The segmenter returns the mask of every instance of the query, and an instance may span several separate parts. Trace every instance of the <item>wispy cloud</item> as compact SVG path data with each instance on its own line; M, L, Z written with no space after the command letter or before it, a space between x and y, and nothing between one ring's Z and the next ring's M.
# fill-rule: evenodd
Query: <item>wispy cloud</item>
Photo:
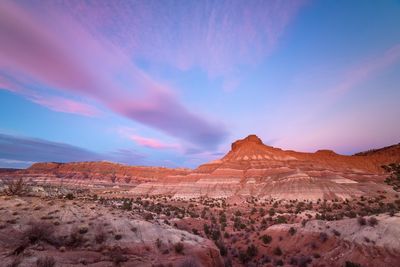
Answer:
M108 2L93 1L88 4L82 1L65 1L62 6L56 5L72 15L84 25L88 26L93 34L99 35L98 28L102 28L102 35L118 46L122 46L134 57L143 58L152 63L162 63L183 70L187 70L194 67L202 70L212 78L221 77L224 81L223 90L231 90L237 87L240 80L235 74L239 71L241 66L252 65L259 63L274 51L278 46L279 41L290 23L295 17L300 9L308 2L307 0L289 1L272 0L232 1L187 1L183 2L169 1L153 1L122 1L115 5Z
M384 69L400 61L400 44L396 44L385 51L380 55L373 58L369 58L362 63L349 69L346 73L342 81L335 86L332 90L331 93L339 95L343 94L369 79L370 79L377 75Z
M181 103L178 96L173 93L172 89L152 79L136 67L132 62L131 53L109 41L101 33L92 33L90 25L83 25L76 22L66 12L62 13L59 9L52 7L52 3L40 5L44 10L28 3L2 1L0 5L0 72L22 73L24 77L45 85L49 88L54 88L59 92L78 95L84 98L89 98L105 106L112 111L178 138L185 140L205 149L214 149L227 135L227 131L221 123L213 122L191 111ZM54 109L58 104L49 102L53 101L63 105L62 110L75 110L87 114L91 114L87 107L59 99L43 97L34 101ZM10 82L18 81L21 85L28 85L16 75Z
M99 114L98 110L89 105L82 103L69 99L58 97L47 97L38 95L30 98L32 102L42 105L52 110L62 112L69 113L78 114L91 117Z
M132 135L131 134L130 139L134 141L138 144L145 147L156 149L175 149L179 148L179 146L175 144L167 144L153 138L148 138L137 135Z
M86 116L90 116L90 117L99 115L100 111L95 107L91 105L81 102L63 97L48 94L44 92L39 93L34 90L28 88L32 86L32 82L26 81L26 84L24 85L14 79L10 76L4 75L4 73L0 73L0 90L6 90L23 96L27 99L35 103L46 107L54 111L75 114Z
M170 143L151 137L150 137L139 135L135 129L128 127L120 127L116 129L116 131L119 135L126 139L132 140L133 141L140 146L141 146L154 149L167 149L182 150L182 146L176 143Z

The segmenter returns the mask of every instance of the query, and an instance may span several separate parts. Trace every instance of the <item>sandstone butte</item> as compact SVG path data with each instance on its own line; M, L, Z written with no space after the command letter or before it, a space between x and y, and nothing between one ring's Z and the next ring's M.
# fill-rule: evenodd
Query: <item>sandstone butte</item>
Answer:
M383 181L387 176L380 166L392 163L400 163L400 144L360 153L350 156L341 155L329 150L320 150L314 153L306 153L280 149L265 145L256 135L250 135L245 138L232 143L230 151L221 159L206 163L193 170L181 168L174 169L159 167L130 166L108 162L45 163L35 163L28 169L14 172L12 176L24 176L32 180L92 187L100 186L131 187L126 193L130 195L168 195L178 198L210 197L217 198L221 197L234 199L252 196L262 198L295 199L301 200L308 199L312 200L321 199L341 199L357 197L381 190L391 190ZM7 175L8 171L0 174Z

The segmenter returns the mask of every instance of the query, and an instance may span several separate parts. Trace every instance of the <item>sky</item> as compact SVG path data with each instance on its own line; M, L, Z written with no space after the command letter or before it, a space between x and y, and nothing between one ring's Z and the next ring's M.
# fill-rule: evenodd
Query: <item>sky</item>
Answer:
M91 1L1 0L0 5L0 167L24 168L36 162L110 161L126 164L193 168L208 161L222 157L230 148L231 142L256 133L267 145L310 153L323 148L348 155L361 151L400 143L400 1L346 0L301 1L276 0L160 1Z

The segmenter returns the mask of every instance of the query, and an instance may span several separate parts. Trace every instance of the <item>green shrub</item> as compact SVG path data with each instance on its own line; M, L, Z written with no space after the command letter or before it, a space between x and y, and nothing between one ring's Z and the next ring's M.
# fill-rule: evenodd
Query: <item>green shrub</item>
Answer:
M272 237L268 235L265 235L261 236L261 238L264 244L268 244L272 241Z
M253 244L249 246L248 245L247 252L248 256L251 258L257 255L258 253L258 251L257 246L256 248Z
M362 226L366 225L366 219L364 217L360 217L357 219L357 223L358 222L360 226Z
M325 232L321 232L319 236L320 241L323 243L327 241L328 240L328 236Z
M128 210L128 211L132 210L132 200L126 199L123 201L123 204L121 208L124 210Z
M283 216L279 215L275 220L275 223L279 224L286 223L287 223L287 220L285 216Z
M174 248L176 253L181 254L183 254L184 247L183 243L179 242L175 244Z
M272 207L269 211L269 215L272 216L276 215L275 214L275 209L273 208Z
M369 225L373 227L377 225L378 224L378 220L374 217L370 217L368 220Z
M345 267L361 267L361 265L357 263L354 263L350 261L346 261L345 263Z
M294 227L290 227L289 232L289 234L293 236L296 232L296 229Z
M274 254L278 256L281 256L283 253L280 247L278 245L273 251Z
M243 251L240 251L239 254L239 260L243 263L245 263L249 261L250 259L247 253Z

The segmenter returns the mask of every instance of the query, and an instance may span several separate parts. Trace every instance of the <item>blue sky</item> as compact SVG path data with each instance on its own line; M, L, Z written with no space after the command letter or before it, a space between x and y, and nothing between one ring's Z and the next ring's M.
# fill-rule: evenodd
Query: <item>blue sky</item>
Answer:
M232 141L253 133L261 137L267 145L310 152L323 148L346 154L399 143L400 87L400 1L118 1L69 1L60 4L53 1L0 1L0 167L25 167L37 161L58 161L109 160L127 164L195 167L199 164L220 157L228 150Z

